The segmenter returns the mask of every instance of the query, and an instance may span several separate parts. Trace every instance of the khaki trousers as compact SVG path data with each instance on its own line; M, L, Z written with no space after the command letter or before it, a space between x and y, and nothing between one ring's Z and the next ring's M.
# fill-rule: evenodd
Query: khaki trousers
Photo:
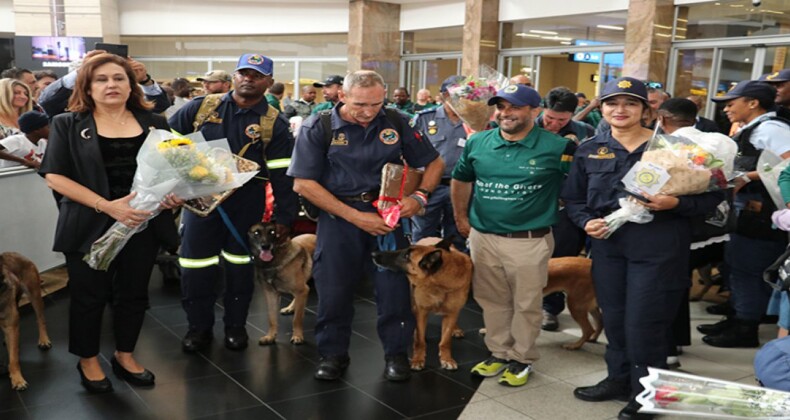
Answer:
M474 297L483 310L483 317L486 330L485 342L492 355L499 358L529 364L540 358L535 345L536 339L541 329L542 317L542 290L547 283L548 271L548 261L554 249L554 239L551 233L541 238L510 238L480 232L473 229L469 235L471 255L474 266L474 272L472 285Z

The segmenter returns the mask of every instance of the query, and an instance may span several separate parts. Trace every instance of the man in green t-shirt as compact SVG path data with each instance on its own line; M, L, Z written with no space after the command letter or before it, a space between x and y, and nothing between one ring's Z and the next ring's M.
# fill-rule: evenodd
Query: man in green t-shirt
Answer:
M318 104L312 109L312 114L318 113L319 111L331 109L339 102L339 94L343 86L344 78L339 75L331 75L323 82L316 82L312 85L317 88L322 88L322 93L324 100L324 102Z
M472 368L472 374L487 377L502 375L497 382L509 386L521 386L526 384L532 363L539 358L535 341L541 329L542 317L542 289L547 283L549 259L555 246L551 227L557 220L560 187L569 169L575 145L569 141L534 125L536 109L540 106L541 97L533 88L518 84L501 89L488 103L496 106L495 117L499 128L476 133L469 138L452 174L451 195L457 227L460 233L469 238L471 254L474 265L473 286L475 299L481 307L487 332L485 342L493 356Z

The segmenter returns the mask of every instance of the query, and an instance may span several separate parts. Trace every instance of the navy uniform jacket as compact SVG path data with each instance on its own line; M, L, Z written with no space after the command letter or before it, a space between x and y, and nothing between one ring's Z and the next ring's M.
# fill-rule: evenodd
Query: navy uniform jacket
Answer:
M337 196L354 196L366 192L379 191L382 167L387 163L401 164L401 155L411 167L424 167L439 156L430 142L426 141L409 126L407 117L402 115L402 139L382 109L374 120L366 127L340 119L339 110L344 104L339 103L332 111L331 117L332 139L328 144L319 117L315 115L306 120L301 127L288 174L296 178L310 179L318 182L331 193Z
M450 179L452 171L461 155L466 141L467 135L460 118L456 124L448 117L444 107L440 106L418 113L412 121L414 128L427 137L445 162L445 168L441 178Z
M207 141L226 138L233 153L238 153L251 140L246 129L252 125L260 125L260 117L266 114L269 105L264 99L251 108L239 108L233 99L231 91L222 96L220 104L216 110L217 119L208 119L199 130ZM265 150L261 141L249 147L243 157L261 164L261 176L266 176L267 172L266 160L289 159L293 149L294 141L289 129L289 123L281 113L274 125L272 138ZM293 179L285 175L285 168L267 170L276 201L274 216L277 223L290 226L298 212L298 199L293 190ZM194 131L193 122L203 98L199 97L187 103L169 119L170 128L185 135ZM263 185L255 178L240 188L258 188L263 195Z
M575 154L573 164L561 194L569 214L574 223L583 228L589 220L603 217L620 207L617 200L627 195L618 187L622 187L621 180L634 164L641 159L646 143L630 153L611 136L611 130L593 137L579 146ZM678 206L671 210L654 212L656 219L689 217L703 215L715 208L725 197L723 192L716 191L690 196L680 196Z

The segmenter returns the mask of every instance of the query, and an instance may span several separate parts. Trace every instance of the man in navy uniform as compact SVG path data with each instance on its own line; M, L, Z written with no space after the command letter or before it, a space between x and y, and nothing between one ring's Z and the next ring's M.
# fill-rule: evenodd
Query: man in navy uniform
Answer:
M776 110L777 116L785 119L790 120L790 69L784 69L777 72L769 73L760 77L759 80L771 85L777 90L776 101L777 108Z
M350 362L348 353L353 315L354 290L367 274L373 278L378 312L377 330L385 352L385 377L392 381L402 381L411 377L407 353L412 341L415 322L411 309L409 284L403 273L373 270L371 252L377 249L377 240L391 233L398 249L409 246L400 227L390 227L379 215L371 202L379 195L382 167L387 163L401 163L401 155L411 167L425 167L425 172L418 189L419 196L402 197L401 217L408 218L417 213L425 203L421 198L433 191L440 180L444 165L437 152L409 126L406 116L393 111L398 120L394 120L382 109L385 97L384 81L378 73L363 70L352 73L345 78L338 105L332 110L328 133L325 119L314 116L306 120L301 128L288 175L295 177L293 189L322 210L319 216L313 275L319 298L318 313L315 334L321 359L314 376L321 380L338 380Z
M412 217L414 225L412 234L414 243L426 237L454 237L453 244L460 250L466 250L465 239L459 235L455 222L450 194L451 173L462 152L466 142L466 132L463 126L463 122L450 106L448 99L448 87L461 82L464 76L451 76L443 81L440 90L443 100L442 105L419 113L413 120L414 128L427 137L441 156L445 164L445 168L440 183L431 195L424 215Z
M200 351L208 346L213 336L214 308L217 297L217 282L223 278L223 271L219 263L223 258L225 284L224 301L225 346L233 351L247 348L248 338L245 326L254 285L253 280L253 268L245 239L248 228L262 219L265 206L265 191L262 177L256 177L233 193L218 209L203 218L189 211L183 211L182 245L179 262L182 268L182 302L190 327L182 342L182 349L187 352ZM207 140L227 138L232 152L261 164L262 174L268 174L277 204L274 215L278 236L286 237L297 212L297 197L293 191L293 180L284 173L290 161L294 141L289 131L289 123L266 103L264 92L272 84L273 60L258 54L243 54L240 59L233 75L235 89L222 95L215 112L198 127L192 127L204 98L196 98L185 105L169 120L170 127L178 132L186 134L198 129ZM267 134L265 118L274 118L271 134ZM221 217L220 211L225 211L227 218Z

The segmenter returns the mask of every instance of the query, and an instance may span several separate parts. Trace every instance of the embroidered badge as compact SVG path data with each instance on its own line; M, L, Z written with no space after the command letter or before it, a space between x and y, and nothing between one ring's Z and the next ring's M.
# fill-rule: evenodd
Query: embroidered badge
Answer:
M590 154L589 153L588 158L595 159L614 159L616 154L609 152L609 148L605 147L601 147L597 150L597 154Z
M263 63L264 61L263 57L257 54L254 54L249 57L247 61L250 64L255 65L259 65Z
M632 83L630 81L626 80L621 80L617 85L618 87L622 89L626 89L632 87Z
M251 124L246 127L244 131L245 135L250 138L254 140L260 138L261 136L261 129L260 125L256 124Z
M536 160L532 159L531 159L528 161L529 165L534 166L536 165Z
M388 128L381 131L379 135L379 138L381 142L387 145L393 145L399 141L399 135L397 131L391 128Z
M330 146L346 146L348 145L348 141L344 133L340 132L342 133L338 133L337 137L333 137Z
M506 93L513 93L517 91L518 90L518 86L514 84L515 85L510 85L505 88L504 91Z
M779 72L776 72L770 75L766 76L766 80L772 80L777 77L779 76Z

